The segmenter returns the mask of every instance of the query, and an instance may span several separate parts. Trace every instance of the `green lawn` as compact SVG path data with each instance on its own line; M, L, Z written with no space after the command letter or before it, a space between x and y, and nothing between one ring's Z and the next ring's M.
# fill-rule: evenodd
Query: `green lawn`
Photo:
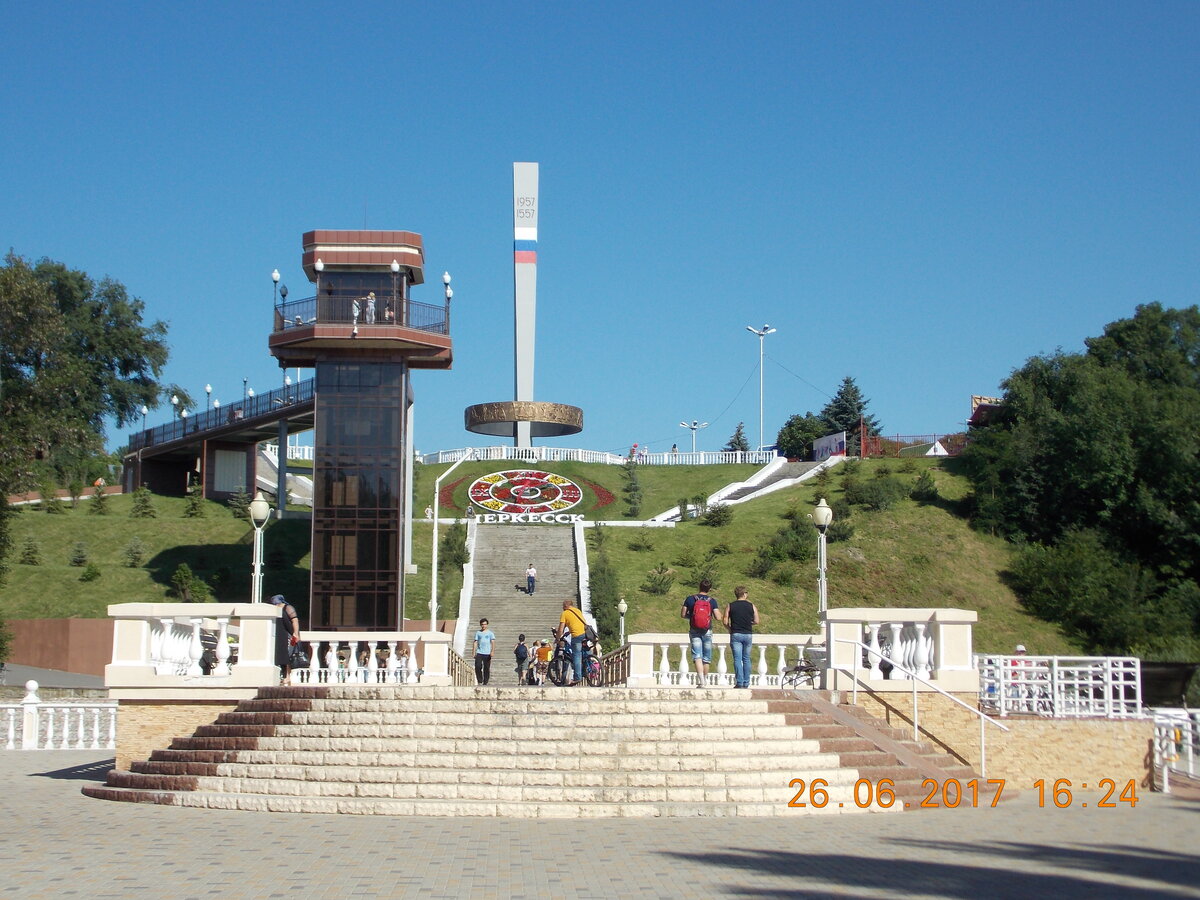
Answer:
M129 519L130 497L111 496L109 516L88 515L87 502L61 516L26 508L14 517L14 547L8 584L0 590L0 615L11 618L104 616L109 603L167 600L171 576L181 561L218 584L218 600L248 600L253 531L247 522L234 519L224 506L207 502L205 519L183 519L183 499L156 497L157 519ZM972 531L956 509L968 483L952 471L953 461L920 460L911 465L890 460L863 463L860 477L870 479L881 464L902 480L913 481L921 468L931 468L942 496L934 505L905 500L886 512L854 511L852 539L829 544L829 597L831 606L959 607L979 610L975 642L980 651L1007 651L1020 641L1036 654L1077 652L1055 627L1027 615L1001 577L1011 550L1003 541ZM734 507L732 523L716 529L691 520L674 528L606 527L608 551L629 606L626 630L680 632L686 625L677 615L683 598L694 590L703 557L714 548L725 551L715 558L715 595L728 601L736 585L745 585L760 609L765 632L810 632L816 629L816 561L779 564L767 579L750 578L745 572L760 548L786 523L785 513L796 508L802 517L816 502L820 488L803 485ZM265 535L265 594L284 592L303 611L307 606L309 521L299 519L269 523ZM706 494L755 472L754 466L660 467L640 467L644 517L672 508L680 497ZM580 509L591 519L622 520L624 479L620 467L562 462L544 468L590 486ZM413 526L413 558L419 572L407 578L406 606L411 619L428 615L432 526L420 520ZM451 518L465 508L466 485L477 476L517 466L510 462L463 463L443 485L460 482L451 497L459 509L444 507L441 515ZM415 505L420 511L432 501L434 480L448 466L416 466ZM647 573L662 562L676 579L669 593L657 596L642 589ZM102 575L92 582L79 581L83 570L68 564L76 542L82 542ZM455 612L461 577L456 573L439 580L440 612L446 616ZM147 548L146 562L137 568L125 565L124 550L136 535ZM26 536L38 541L43 564L35 567L18 563ZM823 492L832 502L842 494L837 469ZM605 491L614 497L612 504L599 506ZM644 535L651 549L634 549Z

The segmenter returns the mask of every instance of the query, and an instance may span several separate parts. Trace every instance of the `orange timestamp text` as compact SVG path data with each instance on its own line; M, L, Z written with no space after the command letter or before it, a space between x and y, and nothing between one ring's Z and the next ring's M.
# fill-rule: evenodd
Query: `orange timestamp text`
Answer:
M897 800L894 780L886 778L876 780L861 778L854 783L852 795L854 806L861 809L874 807L887 809L900 802L904 808L936 808L979 807L982 801L988 808L996 808L1007 785L1006 779L970 779L965 782L956 778L941 780L927 778L922 781L921 790L926 794L917 802ZM787 805L793 808L824 808L830 805L828 780L817 778L810 781L797 778L789 781L789 787L797 790ZM1104 793L1094 807L1099 808L1115 808L1119 802L1135 807L1138 802L1136 780L1130 779L1119 793L1117 782L1112 779L1101 779L1094 788ZM1039 807L1045 807L1047 798L1058 808L1070 807L1075 799L1071 789L1075 785L1068 779L1059 779L1051 783L1048 794L1046 779L1040 779L1032 785L1038 791ZM1089 785L1085 782L1078 786L1086 790ZM836 803L838 807L846 806L845 801ZM1089 806L1086 801L1079 806Z

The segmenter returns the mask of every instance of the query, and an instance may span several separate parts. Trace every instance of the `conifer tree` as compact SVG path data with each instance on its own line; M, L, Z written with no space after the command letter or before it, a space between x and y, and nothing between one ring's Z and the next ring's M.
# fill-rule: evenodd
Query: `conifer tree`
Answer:
M738 451L745 452L751 449L747 438L745 434L744 422L739 422L724 451Z
M860 423L865 426L869 434L879 434L883 427L875 417L867 413L868 402L851 376L846 376L837 392L821 411L820 417L829 434L842 431L847 433L847 452L852 455L859 455L859 433Z

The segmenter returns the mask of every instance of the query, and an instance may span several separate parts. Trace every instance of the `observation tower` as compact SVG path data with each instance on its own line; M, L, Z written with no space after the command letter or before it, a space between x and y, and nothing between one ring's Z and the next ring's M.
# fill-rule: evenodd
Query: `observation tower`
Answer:
M412 471L412 390L410 374L413 369L450 369L452 360L449 275L443 276L444 304L412 300L411 289L424 283L424 253L421 235L410 232L318 230L303 234L302 266L315 288L314 296L299 301L277 296L269 347L282 368L314 368L314 444L310 627L316 629L390 630L402 628L408 509Z

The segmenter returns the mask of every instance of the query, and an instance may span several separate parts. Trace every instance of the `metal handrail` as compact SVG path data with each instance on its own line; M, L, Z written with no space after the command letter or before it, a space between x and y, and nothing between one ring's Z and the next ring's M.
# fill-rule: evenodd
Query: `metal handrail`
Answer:
M361 327L382 326L400 326L442 334L448 334L449 305L436 305L388 295L381 296L371 303L359 292L338 292L302 299L276 302L273 331L278 332L293 328L317 324L343 324Z
M886 661L895 669L907 675L913 682L913 721L914 741L919 740L919 709L917 699L916 681L920 682L976 715L980 721L980 775L986 779L986 750L985 723L989 722L1004 731L1009 733L1010 729L981 711L973 707L899 663L890 659ZM882 660L886 659L881 652L873 649L863 642L850 639L836 638L834 642L853 644ZM853 683L852 696L853 701L857 706L858 673L861 654L856 652L854 668L851 674Z
M170 423L141 431L130 436L129 452L151 447L194 436L201 432L270 415L277 418L280 409L311 401L314 397L315 379L310 378L269 392L229 403L219 408L191 414L185 419L177 418Z

